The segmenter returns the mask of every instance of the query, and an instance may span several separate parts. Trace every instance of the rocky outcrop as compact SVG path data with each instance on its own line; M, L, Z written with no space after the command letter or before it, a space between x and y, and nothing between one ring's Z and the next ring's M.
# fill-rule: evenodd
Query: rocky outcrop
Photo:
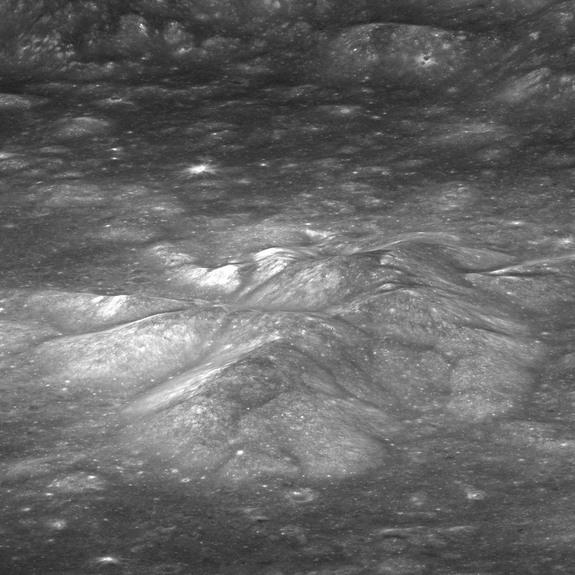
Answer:
M18 345L34 348L25 357L37 383L61 399L92 396L91 403L104 405L103 423L118 425L108 438L109 448L175 470L188 477L208 477L226 482L269 476L324 479L350 477L401 459L401 446L415 434L419 437L492 420L520 411L531 389L534 369L546 352L522 314L523 294L512 295L504 281L509 273L517 286L530 281L531 264L521 264L502 253L463 246L456 238L432 234L415 234L392 239L364 238L359 245L271 248L255 253L252 258L211 268L198 265L168 246L151 251L171 291L189 294L187 298L147 297L135 294L110 296L59 291L14 292L3 296L3 307L9 319L14 313L20 323L7 324L7 333L18 333ZM571 266L569 257L556 266Z

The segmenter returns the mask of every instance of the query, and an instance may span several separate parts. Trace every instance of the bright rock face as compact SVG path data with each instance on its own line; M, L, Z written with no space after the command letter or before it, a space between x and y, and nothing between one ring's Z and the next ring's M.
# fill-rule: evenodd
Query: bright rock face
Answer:
M446 427L475 423L520 409L531 384L529 369L544 351L533 339L514 302L472 285L467 276L490 278L493 270L510 259L497 252L465 248L454 239L432 234L416 234L385 243L375 237L343 250L325 243L303 248L271 248L254 254L250 260L209 268L200 267L170 246L152 250L164 267L168 253L173 266L165 268L165 279L175 290L188 292L188 300L46 292L6 300L9 307L23 306L33 318L64 332L37 345L30 361L49 385L123 396L125 402L113 443L128 452L199 477L208 475L227 481L270 475L316 478L342 478L389 464L399 457L396 445L416 426ZM237 281L227 284L231 269Z

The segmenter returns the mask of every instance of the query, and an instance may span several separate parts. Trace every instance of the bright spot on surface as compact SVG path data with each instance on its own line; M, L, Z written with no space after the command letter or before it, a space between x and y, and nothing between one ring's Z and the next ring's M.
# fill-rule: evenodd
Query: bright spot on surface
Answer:
M485 491L469 486L465 486L464 489L465 495L468 500L482 500L486 498L487 494Z
M562 247L571 247L575 242L575 240L573 236L569 235L561 238L558 238L555 242L557 246Z
M46 525L47 527L54 530L62 530L66 528L67 526L67 521L64 519L52 519L48 521L47 520Z
M217 168L212 164L208 162L203 163L193 164L184 169L184 172L188 175L193 175L214 174L217 172Z
M296 488L298 489L289 490L285 495L286 499L292 502L297 504L308 503L313 501L318 498L319 494L316 490L309 488Z

